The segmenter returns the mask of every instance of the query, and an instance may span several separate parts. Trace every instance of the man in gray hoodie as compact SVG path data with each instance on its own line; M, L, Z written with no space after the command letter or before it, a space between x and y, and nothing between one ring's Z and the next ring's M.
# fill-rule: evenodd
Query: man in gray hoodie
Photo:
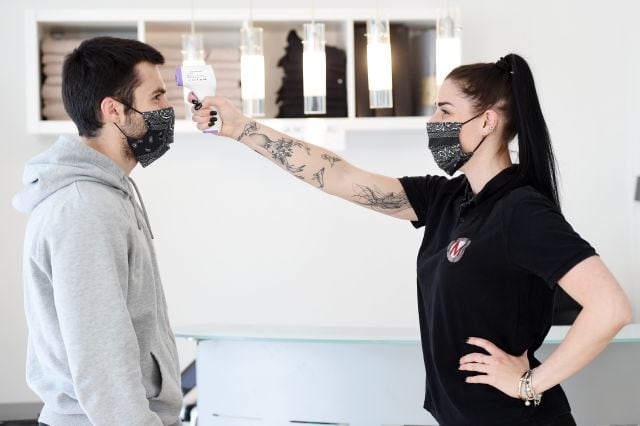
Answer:
M173 139L174 114L164 94L166 89L157 65L164 62L162 55L152 47L138 41L103 37L85 41L66 58L63 70L63 99L66 110L78 128L79 137L62 137L48 150L29 161L24 172L25 189L14 198L14 207L30 215L26 232L24 254L25 307L29 331L27 362L27 382L45 404L39 421L49 426L120 425L181 425L179 415L182 404L179 367L175 342L170 326L147 214L136 187L129 174L139 161L145 167L166 152Z

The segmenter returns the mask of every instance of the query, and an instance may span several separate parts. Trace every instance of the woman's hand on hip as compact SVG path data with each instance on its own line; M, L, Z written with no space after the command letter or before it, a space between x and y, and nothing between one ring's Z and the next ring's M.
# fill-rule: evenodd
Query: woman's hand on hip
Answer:
M468 344L479 347L485 350L489 355L477 352L468 354L460 358L460 370L481 373L477 375L467 377L466 382L472 384L485 384L493 387L514 398L519 398L518 391L519 378L529 369L529 363L526 350L521 356L514 356L505 352L488 340L476 337L470 337L467 341Z

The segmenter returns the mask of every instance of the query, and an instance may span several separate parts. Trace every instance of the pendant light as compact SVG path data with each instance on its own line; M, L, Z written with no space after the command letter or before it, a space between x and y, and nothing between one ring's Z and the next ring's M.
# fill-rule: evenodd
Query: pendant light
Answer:
M303 82L304 104L304 113L308 115L321 114L326 114L326 78L325 27L324 23L319 23L315 22L315 17L314 2L312 1L312 23L304 23L303 30L304 34L303 45Z
M191 0L191 11L190 32L182 34L182 48L181 52L182 56L182 62L183 66L205 65L205 53L204 48L203 35L195 32L194 7L194 0ZM191 89L185 88L183 90L183 95L185 106L185 119L190 120L192 115L191 110L192 104L187 100Z
M243 109L243 113L249 117L263 117L265 114L265 63L263 49L263 28L253 26L253 1L249 1L250 18L242 27L240 31L241 45L241 93Z
M462 28L460 24L459 10L447 7L440 11L437 23L436 36L436 83L439 88L448 74L448 73L461 64L461 48Z
M195 33L188 33L182 34L182 49L181 51L183 58L182 62L183 66L205 65L205 58L203 38L202 34L199 34Z
M368 72L369 104L371 109L386 108L390 108L393 106L392 83L392 62L390 40L390 28L388 19L380 17L378 4L376 1L376 17L367 21L367 64Z
M197 34L195 30L195 8L194 4L195 0L191 0L190 13L191 13L190 26L190 32L182 34L182 48L181 52L183 57L183 66L204 65L205 63L205 54L202 34Z

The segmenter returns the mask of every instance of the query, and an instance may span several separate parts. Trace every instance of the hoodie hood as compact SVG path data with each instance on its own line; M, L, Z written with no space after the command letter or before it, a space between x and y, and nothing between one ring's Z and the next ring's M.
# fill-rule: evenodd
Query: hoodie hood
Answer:
M66 136L61 136L51 148L28 161L23 176L24 189L13 198L13 206L20 212L30 214L37 205L59 190L78 181L89 181L98 182L121 190L131 196L131 192L128 180L124 173L112 160L84 144L78 137Z
M144 218L152 239L153 235L145 207L135 182L125 174L120 167L109 158L88 146L77 137L62 135L51 148L28 161L23 176L24 189L13 197L13 206L22 213L30 214L40 203L56 192L78 181L87 181L94 182L109 186L122 191L127 195L134 208L139 229L141 228L139 214ZM137 206L134 195L134 190L142 207Z

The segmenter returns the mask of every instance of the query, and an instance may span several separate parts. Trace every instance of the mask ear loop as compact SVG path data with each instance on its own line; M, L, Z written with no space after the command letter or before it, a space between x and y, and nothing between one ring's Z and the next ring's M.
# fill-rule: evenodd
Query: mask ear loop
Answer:
M484 111L480 113L475 116L474 116L466 121L461 123L461 126L468 123L469 122L479 117L484 114L485 111Z
M473 155L479 148L485 140L486 139L488 135L485 135L473 150L472 152L467 154L468 155ZM479 117L484 114L485 111L484 111L462 123L461 122L461 126Z
M113 124L115 125L125 138L127 138L127 136L118 125L114 122Z
M128 139L130 137L126 135L122 129L114 122L113 121L114 126L116 126L123 136ZM146 122L146 119L145 121L145 128L147 129L145 133L149 131L149 127ZM134 111L139 113L139 112L134 109ZM131 138L134 139L136 138ZM131 109L133 109L132 107Z
M141 115L144 120L144 114L132 106L125 102L120 99L113 97L116 101L120 103L126 107ZM116 123L114 123L114 124L125 137L128 138L128 137ZM145 119L145 125L146 131L145 133L149 131L149 126L146 121Z
M473 155L479 148L486 139L488 135L485 135L477 145L475 148L472 152Z
M114 97L112 97L112 98L126 107L141 115L143 115L144 114L132 106L118 98Z

